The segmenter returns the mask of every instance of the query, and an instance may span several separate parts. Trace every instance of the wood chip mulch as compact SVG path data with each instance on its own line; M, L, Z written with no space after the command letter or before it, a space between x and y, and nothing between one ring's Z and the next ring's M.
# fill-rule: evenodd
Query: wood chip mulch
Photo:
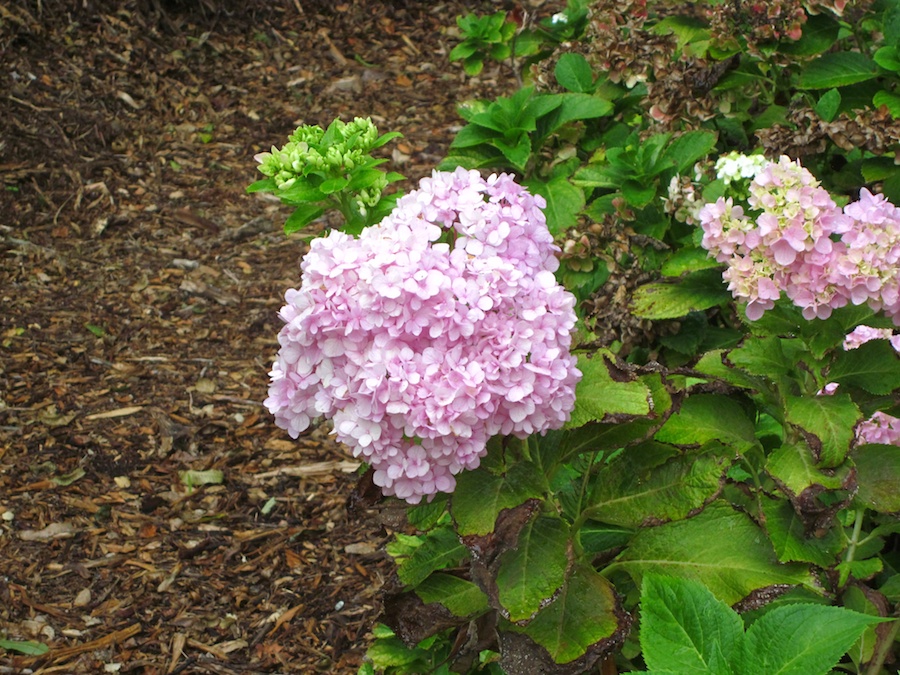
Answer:
M454 17L467 11L496 11L494 2L379 2L103 0L0 0L0 436L0 640L41 643L50 650L39 656L0 649L0 674L99 673L356 673L379 610L379 591L392 567L381 551L389 533L375 518L348 514L345 503L355 482L357 466L321 427L295 442L277 428L263 406L284 289L297 285L304 240L280 233L286 210L267 198L243 193L257 175L253 155L285 140L297 124L371 115L382 131L399 130L405 137L384 148L391 167L415 181L431 172L460 123L454 104L475 95L496 96L514 86L495 67L473 82L447 61Z

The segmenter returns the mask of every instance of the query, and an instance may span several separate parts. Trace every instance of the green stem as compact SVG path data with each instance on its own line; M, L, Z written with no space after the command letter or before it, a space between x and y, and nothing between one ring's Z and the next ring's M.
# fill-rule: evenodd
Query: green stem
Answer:
M883 635L876 652L873 656L866 671L865 675L879 675L885 660L895 640L900 629L900 620L894 619L889 630L885 635Z
M844 563L850 564L854 560L856 548L859 544L863 518L865 513L865 509L861 508L857 510L852 535L846 552L844 558Z

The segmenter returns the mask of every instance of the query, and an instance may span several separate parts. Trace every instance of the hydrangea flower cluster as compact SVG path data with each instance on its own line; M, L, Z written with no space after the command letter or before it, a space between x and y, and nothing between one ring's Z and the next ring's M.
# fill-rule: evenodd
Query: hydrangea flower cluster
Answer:
M737 181L753 179L766 168L770 161L760 154L745 155L736 151L733 151L718 158L714 166L717 178L721 180L727 185Z
M859 424L856 430L856 441L860 444L880 444L900 446L900 419L879 411L869 419Z
M802 310L805 319L827 318L834 309L845 305L867 303L875 310L883 310L900 326L900 210L883 197L862 189L860 200L841 210L813 176L797 162L783 156L778 163L771 163L751 181L748 205L756 215L753 219L731 199L721 198L700 210L700 220L703 231L702 246L728 267L723 276L734 296L747 301L746 314L752 320L760 318L765 311L772 308L782 291Z
M317 417L332 418L336 437L375 469L374 480L384 493L415 503L438 492L452 492L458 472L478 467L490 436L507 433L520 437L563 426L574 406L575 387L581 376L569 351L576 299L555 281L556 251L543 214L544 199L531 195L506 174L482 178L478 172L459 169L452 173L435 171L418 189L400 199L393 213L355 238L336 230L314 242L302 263L301 288L289 290L280 315L285 324L278 337L281 347L273 368L266 406L275 415L276 423L296 438Z
M254 158L259 164L258 170L264 175L272 178L279 190L287 190L312 173L328 176L346 184L345 174L371 161L369 153L396 134L379 137L377 128L370 118L357 118L347 123L335 119L326 131L316 125L304 125L297 128L289 137L288 143L281 148L272 147L271 152L258 153ZM362 213L378 204L383 191L389 183L387 176L380 174L371 179L369 185L359 190L355 198Z

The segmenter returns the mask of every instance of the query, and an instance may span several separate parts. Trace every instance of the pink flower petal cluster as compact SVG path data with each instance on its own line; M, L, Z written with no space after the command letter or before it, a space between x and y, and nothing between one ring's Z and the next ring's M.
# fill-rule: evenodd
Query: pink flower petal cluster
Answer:
M900 419L879 411L869 419L859 424L856 430L856 439L858 444L874 443L900 446Z
M867 303L874 309L883 310L900 326L900 210L881 196L862 190L860 199L841 210L808 170L783 155L777 163L770 163L751 183L748 205L756 217L750 217L730 199L720 198L714 203L704 206L699 215L703 233L702 246L728 267L723 276L734 296L747 301L746 314L752 320L760 318L784 292L793 303L802 308L805 319L828 318L834 309L846 305Z
M889 340L896 351L900 352L900 334L895 335L893 329L880 329L871 327L864 325L860 325L846 335L843 344L844 350L851 350L859 348L861 345L876 339L885 339Z
M858 201L848 204L843 212L853 220L854 226L841 237L846 249L837 262L834 274L845 289L844 293L853 304L868 303L874 310L882 310L893 319L895 324L900 325L900 208L892 204L882 195L875 195L863 188Z
M272 370L267 407L294 439L317 417L332 418L336 437L375 469L374 480L384 493L415 503L438 492L452 492L458 472L478 467L489 437L498 434L527 435L563 426L574 406L575 387L581 376L569 351L576 299L556 282L557 251L543 215L544 199L531 195L506 174L482 178L478 172L459 169L451 173L437 171L399 201L393 213L355 238L337 231L314 241L302 264L301 288L287 291L279 342L281 347Z

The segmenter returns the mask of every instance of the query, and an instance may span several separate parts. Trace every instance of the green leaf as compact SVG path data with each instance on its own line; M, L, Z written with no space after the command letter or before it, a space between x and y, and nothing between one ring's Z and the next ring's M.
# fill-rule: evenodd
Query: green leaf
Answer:
M839 52L824 54L810 63L800 75L799 88L804 89L829 89L853 84L876 78L878 71L875 62L863 54L856 52Z
M854 438L854 427L863 416L848 394L837 394L829 396L809 396L797 397L785 395L786 417L788 422L801 428L809 443L814 443L819 455L818 464L824 468L831 468L839 465L844 461Z
M805 525L789 502L783 499L772 499L761 495L760 499L765 519L764 525L778 557L781 562L808 562L823 568L828 568L834 565L838 555L844 547L841 535L837 528L833 528L821 537L807 535Z
M765 336L752 339L747 339L742 346L729 352L727 359L731 364L751 374L771 379L791 373L795 366L795 362L786 356L783 347L785 339L773 336Z
M266 178L255 181L246 188L246 193L265 192L273 192L277 190L277 186L275 180L272 178Z
M521 173L524 173L529 160L531 156L531 141L527 134L523 133L512 142L508 142L499 138L493 139L490 143L500 151L509 163L509 166Z
M900 71L900 52L896 46L883 46L877 50L873 56L873 60L880 66L888 70L897 72Z
M95 336L99 338L102 338L106 336L106 331L100 326L91 323L87 323L83 326Z
M555 68L555 76L559 85L571 92L584 93L590 93L593 88L593 72L585 57L581 54L569 52L560 56Z
M739 403L732 399L718 394L696 394L687 398L683 401L679 410L669 418L654 437L659 441L681 446L697 446L712 441L718 441L741 452L757 445L754 426Z
M770 455L766 464L766 471L788 492L789 496L799 496L804 490L817 485L829 490L844 489L849 469L844 467L836 471L824 472L817 467L811 450L803 443L785 445L777 449Z
M418 530L425 531L434 527L443 517L446 512L448 503L448 495L444 494L439 494L431 502L421 502L417 505L409 507L406 511L407 521Z
M549 605L539 611L533 620L523 628L511 624L510 630L525 633L548 651L556 663L568 663L583 655L591 647L602 640L610 637L620 630L620 622L615 590L608 581L587 565L578 565Z
M664 154L665 158L673 163L678 173L683 173L692 167L699 160L707 156L715 147L718 136L715 132L702 130L686 132L673 140L667 147Z
M877 107L886 106L890 114L896 119L900 119L900 95L881 90L873 96L873 104Z
M409 586L416 586L434 572L443 569L457 565L466 557L467 551L454 531L448 527L443 527L429 532L425 537L423 543L415 549L405 561L398 567L398 576L403 583Z
M640 642L644 659L651 672L663 672L720 675L733 675L731 664L736 662L742 650L744 637L743 624L737 613L716 597L702 584L693 580L649 574L644 577L641 593L641 621Z
M614 109L614 105L607 100L587 93L569 93L559 95L561 102L557 116L554 120L549 131L554 131L566 123L572 121L602 117L610 114Z
M840 384L858 387L872 394L881 395L888 395L900 385L900 358L887 340L873 340L854 350L838 353L828 375L829 379Z
M707 269L692 273L674 282L666 282L647 284L636 289L633 295L631 310L637 317L654 320L680 318L694 311L702 311L721 304L729 300L731 296L722 282L721 274L718 269Z
M619 569L624 570L639 584L645 574L654 573L699 580L707 586L716 597L732 606L756 590L777 584L815 586L814 579L805 565L780 563L766 536L750 518L727 505L715 502L697 516L645 529L637 533L629 545L606 569L607 575Z
M45 644L32 641L23 641L0 639L0 648L8 651L15 652L31 656L39 656L45 654L49 651L49 647Z
M394 667L409 666L418 663L422 653L417 649L407 647L398 637L378 637L366 651L366 656L379 671ZM405 669L399 672L410 673L413 672Z
M732 385L748 389L756 389L760 387L762 382L748 374L744 371L727 365L724 361L730 353L720 349L708 352L702 356L695 366L695 370L705 375L722 380Z
M369 187L379 182L385 174L380 169L368 169L354 170L348 183L345 187L350 192L356 192Z
M842 594L842 604L845 608L871 616L881 616L879 609L857 585L851 585L846 588ZM849 651L849 656L857 666L871 661L878 643L878 636L876 632L877 626L868 626L861 637Z
M451 149L473 147L489 141L497 137L498 132L492 129L472 123L463 127L457 134L450 146Z
M484 64L481 55L477 53L467 58L463 62L463 68L465 73L470 76L477 76L483 70Z
M548 182L544 182L533 179L524 181L525 186L534 194L539 194L546 200L547 204L544 210L549 231L555 235L564 232L577 224L577 215L583 208L585 204L585 195L582 189L573 185L564 177L558 177Z
M840 28L839 22L832 17L824 13L810 16L802 30L802 34L799 40L791 42L784 42L778 45L778 51L795 56L811 56L822 53L831 48L838 39Z
M678 250L667 258L661 267L661 272L664 276L671 277L679 277L684 274L704 269L718 268L721 264L714 259L710 257L706 251L698 248L684 248Z
M509 621L518 621L530 618L564 583L568 562L567 552L569 540L568 526L557 517L539 516L530 520L522 529L515 547L503 553L496 578L500 603L507 611Z
M399 132L387 132L378 137L374 142L370 148L370 150L376 149L383 146L392 140L396 138L402 138L403 134Z
M586 510L592 519L629 528L633 528L685 518L715 497L720 489L729 461L713 452L678 454L675 448L654 443L646 443L626 449L598 473Z
M900 450L896 445L866 444L854 449L852 455L856 468L859 489L856 499L869 508L882 513L900 512Z
M440 603L456 616L463 617L468 617L486 612L489 608L487 596L472 582L450 574L436 572L417 585L415 592L424 603Z
M343 177L336 177L324 181L319 185L319 189L324 194L328 195L342 190L348 186L349 180Z
M284 225L284 230L285 234L290 234L298 231L319 217L324 213L325 209L313 204L298 205L290 216L289 216Z
M632 375L623 373L615 366L611 356L607 358L608 353L601 350L594 354L592 359L579 354L578 367L584 376L576 387L576 403L567 428L577 427L595 421L601 421L608 415L619 415L623 414L638 416L650 414L651 393L647 386ZM614 372L618 379L613 378Z
M475 535L484 535L493 531L497 517L502 510L520 505L530 498L541 497L544 491L545 480L537 468L531 462L520 462L513 465L504 476L496 476L483 468L462 472L457 478L456 488L451 498L451 513L457 525L457 531L460 536Z
M326 199L326 195L317 187L312 186L307 179L298 177L291 186L284 190L280 190L276 191L276 196L284 203L290 205L298 205L310 202L317 202Z
M743 657L739 662L739 673L743 675L826 675L859 638L868 626L884 621L880 618L868 616L839 607L803 603L777 607L768 612L750 626L746 634Z
M820 118L826 122L831 122L838 113L841 103L841 95L838 89L830 89L820 97L815 107L815 111Z
M656 181L642 182L635 180L625 180L620 186L622 194L628 204L636 208L642 208L651 202L656 194L657 190Z
M588 519L577 532L582 548L587 555L593 555L626 545L633 535L635 531Z

